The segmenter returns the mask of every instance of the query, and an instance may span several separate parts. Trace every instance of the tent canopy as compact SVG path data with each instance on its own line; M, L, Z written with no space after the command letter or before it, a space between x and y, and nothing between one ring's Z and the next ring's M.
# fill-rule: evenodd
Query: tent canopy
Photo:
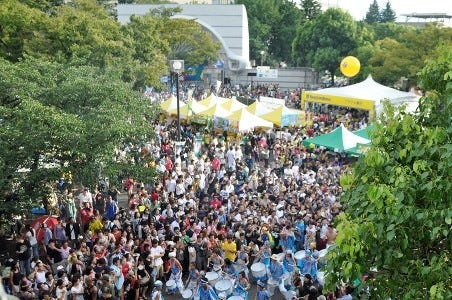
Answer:
M273 128L273 123L265 120L249 112L245 107L241 109L234 112L227 118L231 123L235 127L237 127L239 131L247 131L251 130L255 128L269 128L267 129Z
M222 104L228 100L230 100L226 98L218 97L215 95L211 93L208 97L200 101L200 104L206 107L211 107L217 104Z
M195 100L191 100L193 101L189 101L185 106L180 107L180 117L184 119L185 119L200 113L202 111L206 110L206 107L202 105L197 101ZM175 108L167 112L171 115L177 115L177 108Z
M232 99L228 99L223 103L222 104L223 108L224 108L229 111L232 112L239 110L246 107L247 106L234 98L230 98Z
M362 145L370 144L370 140L356 135L347 129L342 124L332 131L326 134L321 135L316 137L304 140L304 145L308 146L312 144L325 147L340 152L346 152L351 149L356 147L359 144L364 144Z
M381 111L381 101L387 99L394 105L417 103L419 96L412 93L400 91L380 84L374 81L370 74L367 79L359 83L343 87L326 88L315 91L306 91L302 93L302 102L313 102L354 108L368 110L371 112L371 117L373 117L376 111Z
M198 113L198 115L202 116L211 117L213 116L223 118L227 118L227 117L232 114L220 105L222 104L216 104Z
M177 99L173 94L172 96L160 104L161 109L165 112L168 113L172 110L177 110ZM186 105L183 101L179 101L180 108Z
M298 123L299 113L298 111L291 109L290 109L285 106L279 106L269 113L263 114L260 117L266 120L271 122L277 126L280 127L295 125Z
M247 108L248 111L257 116L261 116L261 115L269 113L273 111L277 106L262 102L258 101L253 102L255 103L250 104Z
M353 131L354 134L364 138L370 140L370 138L369 131L370 133L373 129L374 131L375 125L373 124L371 125L370 125L365 128L359 130Z

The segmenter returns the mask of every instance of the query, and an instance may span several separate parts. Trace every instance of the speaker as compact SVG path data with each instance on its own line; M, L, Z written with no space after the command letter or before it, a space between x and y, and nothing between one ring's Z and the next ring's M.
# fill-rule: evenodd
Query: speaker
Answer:
M169 62L170 66L170 70L171 72L180 73L184 71L184 60L170 60Z

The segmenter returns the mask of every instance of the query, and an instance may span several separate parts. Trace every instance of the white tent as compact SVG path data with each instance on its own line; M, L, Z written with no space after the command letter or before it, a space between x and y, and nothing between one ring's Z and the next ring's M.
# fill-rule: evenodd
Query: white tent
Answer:
M302 93L302 102L313 102L355 108L360 109L369 110L372 118L377 113L381 112L382 100L387 99L393 104L397 106L402 104L406 104L412 109L413 105L418 102L419 96L413 93L400 91L380 84L374 81L370 74L367 79L359 83L343 87L337 87L329 88L313 91L306 91Z
M268 129L273 128L273 123L265 120L249 112L245 107L241 109L234 112L226 118L231 122L232 126L236 127L240 132L252 130L255 128L264 128Z

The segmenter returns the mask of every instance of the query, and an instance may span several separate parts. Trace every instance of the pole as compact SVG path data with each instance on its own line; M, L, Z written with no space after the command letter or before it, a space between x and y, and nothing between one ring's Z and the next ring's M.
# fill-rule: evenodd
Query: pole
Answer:
M180 107L179 100L180 102L179 95L179 73L175 73L176 75L176 91L177 109L177 134L178 140L176 141L181 141L180 123Z

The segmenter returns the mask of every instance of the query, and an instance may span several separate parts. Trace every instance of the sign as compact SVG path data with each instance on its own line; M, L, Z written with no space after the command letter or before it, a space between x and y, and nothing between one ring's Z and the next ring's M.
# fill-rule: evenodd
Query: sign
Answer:
M273 97L260 96L259 99L260 102L267 103L274 105L285 105L285 101L284 99L272 98Z
M278 70L276 69L270 69L270 67L266 66L258 66L257 68L256 66L257 73L257 77L260 78L270 79L274 79L278 78Z

